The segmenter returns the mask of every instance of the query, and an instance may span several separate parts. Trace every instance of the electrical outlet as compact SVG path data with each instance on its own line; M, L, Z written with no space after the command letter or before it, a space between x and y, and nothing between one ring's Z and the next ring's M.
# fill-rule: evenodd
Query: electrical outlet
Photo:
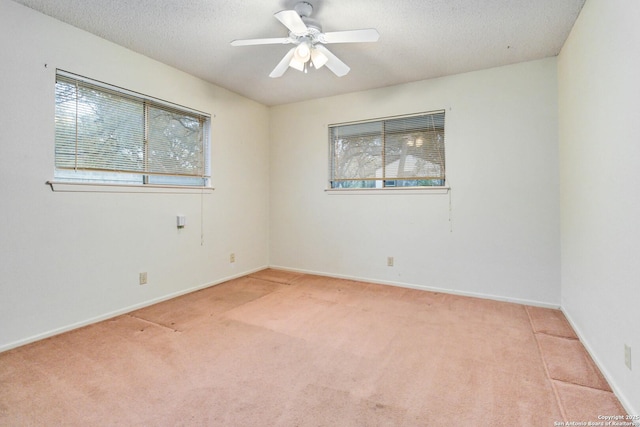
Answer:
M387 257L387 266L391 267L394 266L394 257Z
M631 347L625 344L624 346L625 354L625 365L629 368L627 369L632 370L631 355Z
M235 263L235 253L231 253L229 258L229 262L231 263Z
M147 284L147 272L141 272L139 275L139 284L142 285Z

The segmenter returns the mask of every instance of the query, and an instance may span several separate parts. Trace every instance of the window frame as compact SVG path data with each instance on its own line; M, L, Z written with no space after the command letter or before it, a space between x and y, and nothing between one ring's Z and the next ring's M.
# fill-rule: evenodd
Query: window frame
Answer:
M417 194L421 193L446 194L450 190L446 167L446 158L445 123L446 113L444 109L363 120L328 124L328 179L326 192L332 194ZM422 131L438 132L442 137L441 147L426 151L432 154L437 151L441 157L439 166L442 170L437 178L427 178L420 176L406 176L402 177L389 175L385 175L388 164L382 164L376 171L381 170L382 176L362 178L342 178L336 177L337 166L335 157L336 143L333 129L355 125L375 125L380 124L381 128L380 133L380 160L384 163L387 151L387 139L389 135L385 127L387 122L406 120L442 114L441 120L442 128L423 129ZM349 181L370 181L376 184L372 187L357 186L353 187L340 187L335 184ZM398 186L393 185L398 181L441 181L436 184ZM421 131L417 128L406 132L407 137L411 132ZM396 136L404 134L395 132Z
M69 83L74 82L78 85L87 85L93 90L114 94L119 97L128 98L141 105L142 114L133 118L142 120L144 129L144 138L140 141L123 138L128 147L137 147L142 154L143 169L131 172L125 169L101 170L97 168L79 168L59 167L57 125L54 146L54 178L47 182L53 191L144 192L199 192L213 190L211 174L211 127L212 115L207 113L117 86L56 68L55 82L57 89L59 80ZM176 114L197 123L198 138L186 145L191 148L187 154L196 153L197 159L196 173L191 174L185 173L180 168L185 166L177 163L168 163L179 172L164 173L150 170L148 165L150 157L148 136L150 119L148 112L153 108L169 115ZM56 105L55 119L59 117ZM58 95L56 90L55 99L58 103ZM192 145L195 140L196 146Z

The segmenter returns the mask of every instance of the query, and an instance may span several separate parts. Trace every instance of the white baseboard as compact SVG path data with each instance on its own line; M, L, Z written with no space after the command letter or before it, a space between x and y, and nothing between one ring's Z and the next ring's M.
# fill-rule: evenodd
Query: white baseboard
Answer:
M186 289L156 298L103 314L71 324L22 339L0 346L0 353L15 348L60 334L121 315L183 295L203 289L259 271L269 267L263 266L261 267L219 279L213 282Z
M581 342L611 387L613 392L619 400L622 405L627 412L627 414L635 415L640 414L640 408L634 408L631 403L621 391L608 370L598 357L596 352L593 349L588 340L574 321L569 312L563 307L561 309L563 313L576 333Z
M451 289L442 288L411 284L399 282L385 281L375 279L336 274L332 274L302 269L294 269L286 267L271 265L270 268L300 273L329 277L352 280L402 287L450 294L464 296L508 302L545 308L560 309L564 314L567 319L588 352L610 385L614 393L618 398L628 414L640 414L640 408L634 408L630 401L623 394L604 365L600 360L581 331L568 312L560 305L551 303L499 296L490 294L459 291Z
M310 274L321 276L380 284L442 293L499 301L546 308L559 309L561 305L547 302L507 297L496 295L480 293L460 291L453 289L434 287L401 282L389 281L360 277L328 273L302 269L296 269L274 265L270 265L269 268L277 269L299 273Z
M97 316L19 340L0 346L0 352L5 351L105 320L193 292L260 271L266 268L270 268L300 273L380 284L464 296L500 301L547 308L561 309L574 330L592 358L611 386L614 393L618 398L628 414L640 414L640 408L635 408L619 389L606 368L601 362L580 329L566 310L557 304L482 293L459 291L451 289L412 284L400 282L381 280L363 277L335 274L302 269L296 269L274 265L260 267L219 279L213 282L197 286L166 295Z

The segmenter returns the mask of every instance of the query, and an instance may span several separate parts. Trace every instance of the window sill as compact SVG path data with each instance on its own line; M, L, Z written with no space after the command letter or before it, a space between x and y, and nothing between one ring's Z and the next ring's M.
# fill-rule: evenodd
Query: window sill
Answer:
M359 189L325 189L325 193L333 195L374 195L372 194L381 195L379 194L387 195L391 194L396 195L403 194L401 195L414 194L448 194L451 188L447 186L434 186L432 187L409 187L381 188Z
M160 185L138 185L116 184L78 183L54 181L47 181L46 184L50 186L52 191L57 192L90 192L113 193L151 193L196 194L211 193L215 189L211 187L178 186Z

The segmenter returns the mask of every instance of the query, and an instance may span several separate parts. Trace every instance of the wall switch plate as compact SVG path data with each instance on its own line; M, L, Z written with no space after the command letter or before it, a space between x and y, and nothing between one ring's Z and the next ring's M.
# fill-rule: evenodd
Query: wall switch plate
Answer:
M624 347L625 353L625 364L629 370L632 370L631 355L631 347L625 344Z
M229 262L232 263L236 262L235 261L235 254L233 253L231 253L229 258Z
M142 285L147 284L147 272L141 272L139 275L139 284Z
M387 257L387 266L391 267L394 266L394 257Z

